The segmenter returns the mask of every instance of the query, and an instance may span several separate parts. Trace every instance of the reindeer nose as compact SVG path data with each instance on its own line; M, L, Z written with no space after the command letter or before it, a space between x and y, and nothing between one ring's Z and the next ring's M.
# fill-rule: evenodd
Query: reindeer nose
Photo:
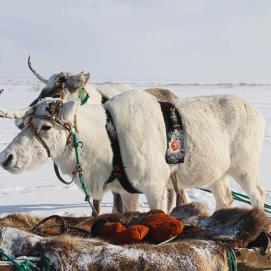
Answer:
M5 161L2 163L3 168L5 168L6 169L13 159L14 158L13 154L9 154Z

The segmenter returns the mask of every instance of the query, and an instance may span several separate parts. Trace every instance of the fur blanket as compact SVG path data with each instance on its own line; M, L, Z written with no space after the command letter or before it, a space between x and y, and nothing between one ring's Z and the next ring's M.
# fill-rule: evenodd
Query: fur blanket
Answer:
M41 257L39 268L46 261L53 270L179 270L187 271L194 270L204 271L219 270L224 271L228 270L227 253L228 248L246 247L262 233L270 233L270 220L259 209L230 209L220 210L207 218L206 210L198 204L192 204L176 207L172 213L175 217L180 218L186 223L185 231L173 241L160 245L145 243L121 246L114 245L96 238L87 238L93 224L102 217L110 221L120 221L126 225L132 225L146 215L141 213L115 214L102 215L97 218L60 218L55 217L40 225L36 226L42 219L23 214L16 214L10 215L0 220L2 248L6 254L16 257L24 256ZM51 236L62 231L62 221L71 231L59 236ZM74 230L79 228L83 231L76 234ZM78 237L79 234L86 237Z

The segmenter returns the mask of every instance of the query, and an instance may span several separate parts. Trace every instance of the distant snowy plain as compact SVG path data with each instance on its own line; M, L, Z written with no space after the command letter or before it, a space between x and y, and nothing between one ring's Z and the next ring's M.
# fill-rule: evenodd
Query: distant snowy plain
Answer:
M0 168L0 216L15 212L26 212L43 216L54 214L77 216L81 216L90 215L90 210L88 206L84 201L84 193L74 184L66 186L59 182L54 173L52 161L49 160L46 164L30 172L26 172L19 175L13 175ZM191 84L169 83L159 83L155 82L149 83L141 82L143 83L128 83L136 89L144 89L154 87L168 88L174 92L178 97L187 97L207 95L228 94L237 95L247 100L259 111L263 114L266 120L266 131L263 149L260 164L260 177L266 192L266 201L271 203L271 92L271 85L261 84ZM43 86L39 82L33 81L22 81L0 80L0 88L6 89L0 97L0 107L5 107L11 109L18 109L26 107L33 99L37 97ZM0 119L0 150L3 150L19 131L12 120ZM189 189L189 194L192 200L202 202L208 205L211 210L214 210L215 203L212 195L195 189ZM112 207L112 197L111 193L105 193L102 203L102 213L110 212ZM140 210L147 210L148 205L144 196L140 197ZM242 191L240 187L233 181L231 181L231 186L234 191ZM234 201L234 206L240 206L240 203Z

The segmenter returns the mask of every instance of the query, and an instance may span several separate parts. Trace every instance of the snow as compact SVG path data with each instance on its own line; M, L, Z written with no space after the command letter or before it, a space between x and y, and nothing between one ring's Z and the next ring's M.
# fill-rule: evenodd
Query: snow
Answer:
M49 160L46 164L39 168L30 172L26 172L19 175L13 175L0 168L0 216L10 213L17 212L25 212L44 216L53 214L79 216L90 215L91 212L88 206L84 201L84 196L77 186L74 185L66 186L59 182L54 173L52 161ZM271 176L270 164L271 158L271 85L262 84L181 84L177 82L171 83L142 83L130 83L132 87L139 89L144 89L154 87L167 88L173 91L177 95L181 97L189 97L203 95L230 94L241 96L254 105L257 110L262 112L267 122L267 126L266 133L262 155L260 163L260 178L266 191L266 201L271 203L271 184L268 183ZM25 107L37 96L43 85L35 81L15 81L0 81L0 88L6 89L0 97L0 107L5 107L11 109L20 109ZM4 149L7 145L18 132L12 120L1 119L0 124L0 150ZM206 203L212 211L214 207L214 200L212 195L195 189L190 189L189 194L192 200L198 201ZM112 205L112 197L111 193L106 193L102 203L102 213L110 212ZM148 205L143 195L140 199L140 210L147 210ZM231 184L234 191L242 191L238 185L232 181ZM234 205L241 205L235 201Z
M27 249L27 245L32 247L42 239L43 238L36 235L27 233L28 232L24 231L10 227L6 227L8 228L2 228L1 231L1 249L7 253L7 255L11 255L16 256L21 255L22 251L27 254L28 253ZM26 242L27 239L27 244Z

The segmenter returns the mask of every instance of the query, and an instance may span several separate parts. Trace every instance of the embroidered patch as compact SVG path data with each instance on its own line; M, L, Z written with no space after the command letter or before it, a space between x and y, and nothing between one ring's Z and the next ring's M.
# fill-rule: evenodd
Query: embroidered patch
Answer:
M184 163L185 153L185 146L184 144L185 134L181 117L179 113L174 104L167 102L159 102L161 107L161 109L163 116L166 130L167 142L167 148L165 156L167 164L173 164Z
M184 135L182 130L175 130L173 131L168 133L168 146L166 155L166 159L168 163L172 164L176 164L182 162L183 162L184 156L185 156L184 139Z

